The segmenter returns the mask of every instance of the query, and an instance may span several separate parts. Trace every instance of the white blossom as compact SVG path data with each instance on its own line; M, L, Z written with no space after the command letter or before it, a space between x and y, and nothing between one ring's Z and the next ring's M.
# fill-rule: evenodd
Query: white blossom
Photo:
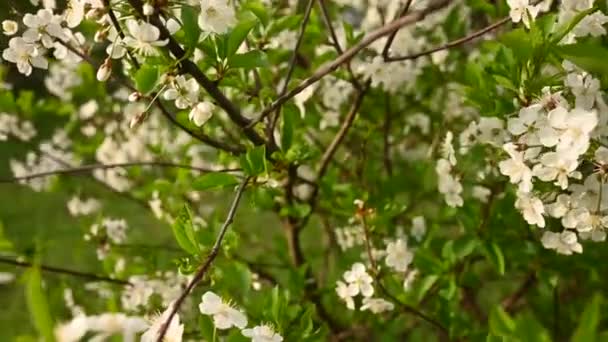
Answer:
M515 203L515 207L521 211L523 216L527 223L532 225L536 225L542 228L545 226L545 221L543 215L545 213L543 204L541 200L535 197L528 193L520 192L517 193L517 199Z
M530 26L530 21L535 19L538 14L539 10L538 6L534 6L529 4L529 0L507 0L507 4L509 5L510 9L509 15L514 23L522 21L527 28L531 27Z
M160 315L155 318L152 322L149 328L144 333L141 337L141 342L155 342L157 338L162 327L167 321L173 308L174 303L171 303L167 309ZM173 316L164 336L163 342L181 342L184 330L184 325L180 323L180 319L178 313L174 313L176 314Z
M189 120L193 122L197 126L199 127L205 124L213 115L213 111L215 106L209 102L200 102L195 105L192 109L189 114Z
M134 19L129 19L126 23L127 28L130 35L123 39L124 44L131 47L135 51L140 54L146 56L156 55L158 52L155 47L163 46L168 43L168 39L163 40L159 40L160 32L158 28L151 24L143 21L138 21Z
M364 298L362 304L360 311L364 311L368 310L375 314L381 313L386 311L390 311L394 309L394 304L381 298Z
M15 34L18 30L18 23L12 20L6 20L2 21L2 26L3 34L7 36L10 36Z
M414 256L412 252L408 248L407 243L404 239L399 239L394 242L391 242L387 245L386 252L387 255L385 261L388 266L394 269L399 272L405 272L412 261Z
M519 184L519 190L523 192L529 192L532 188L532 171L524 161L524 152L517 151L517 147L512 143L506 143L503 147L510 157L510 159L499 162L499 168L501 173L509 177L511 183Z
M373 279L366 271L365 266L361 263L356 263L352 265L351 270L345 272L343 277L348 284L348 289L351 296L355 296L361 294L365 297L370 297L374 294L374 289L372 285Z
M575 233L571 231L565 230L563 232L559 233L549 231L545 231L542 236L541 241L544 247L548 249L554 249L560 254L566 255L570 255L574 253L582 253L582 245L577 241L577 237Z
M283 337L277 333L268 325L260 325L250 329L244 329L240 332L244 335L243 336L251 338L252 342L283 342Z
M235 12L231 4L229 4L227 0L201 0L200 2L201 10L198 19L198 23L202 31L219 34L226 33L230 27L232 27L236 22Z
M192 106L198 102L199 94L199 86L196 80L193 78L186 80L185 76L181 75L175 77L170 86L163 94L165 100L175 100L175 106L180 109L184 109Z
M199 309L202 314L213 316L213 321L216 328L222 330L228 329L234 326L243 329L247 324L247 318L242 312L234 308L230 305L222 301L222 299L213 292L207 291L202 297L202 301L199 306Z
M33 44L28 42L20 37L14 37L9 42L9 47L3 51L2 58L5 60L16 64L19 72L27 76L31 74L32 70L32 66L42 69L48 69L48 62L44 57L40 55L40 50Z
M353 310L354 310L355 306L353 298L353 296L349 287L347 284L341 281L337 281L336 294L337 292L338 297L344 301L348 309Z

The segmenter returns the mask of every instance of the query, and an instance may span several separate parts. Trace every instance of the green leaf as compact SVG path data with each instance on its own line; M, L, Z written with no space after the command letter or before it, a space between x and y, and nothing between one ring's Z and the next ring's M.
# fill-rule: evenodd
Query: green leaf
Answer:
M264 26L267 26L269 22L270 18L270 16L265 5L260 2L256 1L251 1L242 5L242 8L246 9L252 12L260 21Z
M259 21L256 19L248 19L240 22L233 28L229 34L227 42L226 51L226 56L229 57L233 56L246 38L249 33L255 26Z
M184 31L185 41L188 48L192 48L196 46L201 32L198 23L198 14L196 10L192 7L188 6L182 6L181 12L182 30Z
M135 80L136 88L139 92L143 94L147 94L151 92L155 87L160 77L160 72L158 67L144 64L135 74Z
M242 54L236 54L230 57L228 63L231 68L243 68L247 70L260 67L265 67L269 66L268 56L263 52L259 50L253 50Z
M267 170L265 154L266 154L265 147L264 145L260 145L255 147L247 152L245 155L241 156L240 164L246 174L250 176L256 176L266 172Z
M439 276L435 275L431 275L424 277L419 283L419 285L416 292L416 300L419 302L424 298L426 294L431 288L439 278Z
M36 267L32 267L26 274L27 281L26 286L26 295L27 305L35 327L40 335L44 337L45 341L53 341L55 340L53 332L53 321L49 309L48 302L43 290L40 269Z
M1 220L0 223L0 251L10 251L13 249L13 245L11 241L7 239L4 233L4 226Z
M193 227L190 210L184 205L175 220L172 226L172 230L175 238L181 248L188 253L194 255L198 254L200 251L196 237Z
M556 45L569 33L575 28L582 19L592 12L596 11L596 8L591 8L584 11L577 13L569 22L565 23L561 26L555 30L555 33L551 34L551 44Z
M485 245L485 255L488 260L495 266L497 271L500 275L504 275L505 271L505 265L504 256L500 247L496 243L492 242Z
M578 319L579 323L571 339L572 342L592 342L596 340L596 333L601 317L601 306L602 298L600 294L595 294L591 300L587 305L581 317Z
M591 73L595 73L599 75L603 78L608 77L608 52L608 48L596 43L581 42L581 43L556 46L556 51L565 59L567 59L586 71Z
M289 150L293 143L295 123L297 120L299 115L296 108L292 106L287 106L283 108L283 112L281 117L282 121L281 132L281 149L285 152Z
M203 191L204 190L226 187L232 185L238 184L238 179L234 176L230 174L221 172L214 172L212 173L208 173L198 178L194 181L192 185L195 190Z
M454 255L457 260L465 257L472 253L478 245L478 241L475 237L469 236L464 236L454 242L453 249Z
M503 309L499 304L491 312L489 318L489 323L490 331L493 335L497 336L506 337L511 335L515 330L516 324L510 316Z

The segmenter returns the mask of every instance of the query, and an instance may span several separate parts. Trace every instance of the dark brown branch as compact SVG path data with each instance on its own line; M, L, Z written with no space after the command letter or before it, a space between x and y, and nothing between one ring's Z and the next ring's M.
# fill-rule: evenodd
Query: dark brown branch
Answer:
M464 44L477 38L507 23L511 21L510 17L505 17L497 22L492 24L477 31L469 35L455 40L434 48L417 53L405 56L400 56L392 57L388 56L388 49L385 56L383 50L383 57L386 62L390 62L408 60L416 59L420 57L429 55L439 51L445 50L454 47Z
M435 327L441 335L446 336L450 335L447 328L443 326L440 322L429 316L424 313L416 308L408 304L403 302L389 292L383 285L379 279L377 279L377 286L385 296L401 308L403 312L411 314L425 321Z
M19 267L29 268L30 267L39 267L43 271L52 273L68 275L81 278L88 279L94 281L106 282L115 284L131 286L132 284L126 280L112 278L91 273L83 272L59 267L44 265L36 265L32 263L28 262L15 260L10 258L0 257L0 263L12 265Z
M451 0L440 0L434 2L425 9L413 12L407 15L381 27L371 32L364 37L356 44L337 57L335 60L320 67L309 77L284 95L278 98L266 108L265 108L257 118L251 122L250 126L256 124L290 99L335 70L343 64L349 61L362 50L378 39L391 33L405 26L419 21L423 19L429 14L443 8L449 4Z
M214 82L207 78L194 62L186 58L186 53L175 39L171 35L169 31L161 21L158 14L146 17L152 25L156 26L160 32L160 40L168 39L167 47L179 62L180 72L190 74L228 115L235 124L242 128L245 134L254 144L258 145L265 144L264 140L253 128L249 127L250 120L242 115L240 108L223 94ZM143 18L143 4L141 0L127 0L130 4L137 12Z
M176 168L187 169L200 172L229 172L238 171L241 169L227 169L215 170L204 168L196 167L184 164L178 164L167 162L127 162L125 163L103 164L91 164L68 168L43 172L7 179L0 179L0 183L11 183L17 181L24 181L32 179L56 175L74 174L87 172L99 169L108 169L124 167L149 166L167 168Z
M501 304L507 313L512 313L515 309L517 304L524 296L527 292L533 288L537 281L536 272L532 270L527 276L524 281L518 289L514 293L502 300Z
M240 185L237 190L226 218L222 226L221 227L213 247L200 268L198 269L193 278L174 303L167 319L162 325L157 338L157 342L162 342L172 320L184 301L194 288L204 277L213 262L219 253L225 234L233 221L241 199L247 184L251 178L246 178Z
M187 127L178 122L170 112L158 100L154 103L160 110L163 115L173 124L188 134L193 138L215 148L226 151L232 154L238 155L244 151L241 147L234 147L223 142L214 139L202 133L195 133ZM98 68L97 67L91 58L87 55L71 45L63 42L59 40L58 42L77 55L84 60L94 68ZM136 89L124 79L112 72L111 77L132 91L136 91ZM157 94L152 92L149 97L155 98Z
M103 0L103 3L107 10L112 24L116 30L121 40L125 40L125 35L111 6L110 1L111 0ZM140 66L140 65L136 58L133 55L130 50L127 49L126 52L132 62L134 67L139 70Z

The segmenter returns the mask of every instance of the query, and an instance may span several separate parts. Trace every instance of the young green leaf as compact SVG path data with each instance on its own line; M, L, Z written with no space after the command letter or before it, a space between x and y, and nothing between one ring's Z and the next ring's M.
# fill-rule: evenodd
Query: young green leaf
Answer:
M266 54L259 50L253 50L242 54L236 54L230 57L228 63L231 68L243 68L248 70L261 67L265 67L269 65L269 62Z
M215 172L211 173L208 173L196 179L193 183L193 189L201 191L211 189L221 188L226 187L231 185L235 185L239 183L238 179L234 176L230 174L221 172Z
M193 48L197 43L201 32L198 23L198 13L193 7L189 6L182 6L181 12L182 30L184 31L185 43L188 48Z
M241 166L246 174L250 176L256 176L265 173L267 170L265 154L266 154L265 145L260 145L250 150L244 155L242 155L240 160Z
M135 80L136 88L139 92L143 94L147 94L153 91L158 81L160 76L160 72L157 66L147 65L143 65L135 74Z
M172 226L172 230L175 238L181 248L188 253L194 255L198 254L200 250L193 227L190 211L187 206L184 206L176 218Z
M35 327L40 335L43 336L45 341L55 341L53 331L53 321L50 312L47 300L42 287L42 281L40 269L36 267L34 267L27 271L26 295L27 305Z
M579 323L572 337L571 341L576 342L591 342L596 341L596 332L601 319L601 306L602 298L599 294L595 294L591 300L587 305L582 315L579 319Z
M494 336L509 337L515 331L516 325L512 318L504 311L502 307L498 305L491 312L489 318L489 323L490 331Z
M226 51L226 56L229 57L233 56L241 45L245 40L250 31L255 27L258 22L258 19L248 19L240 22L235 26L229 34L227 42Z

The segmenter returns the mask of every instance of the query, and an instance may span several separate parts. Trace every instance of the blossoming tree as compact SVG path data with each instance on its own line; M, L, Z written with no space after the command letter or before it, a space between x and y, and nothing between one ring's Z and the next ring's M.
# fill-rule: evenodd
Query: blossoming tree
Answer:
M76 243L59 245L47 239L55 234L53 224L43 224L27 237L9 216L0 215L0 283L24 288L31 327L4 339L59 341L101 340L148 341L430 341L501 341L600 340L608 336L600 315L607 286L604 242L608 225L608 75L607 2L602 0L495 0L178 0L8 0L1 5L3 42L0 95L0 138L6 170L0 188L9 202L16 182L36 195L61 191L71 194L62 206L71 217L68 224ZM68 253L78 245L86 247L67 264L53 264L53 255ZM119 198L135 206L119 215L112 209ZM135 214L153 218L154 226L138 223ZM30 201L28 212L44 210ZM94 261L84 264L74 259L90 257Z

